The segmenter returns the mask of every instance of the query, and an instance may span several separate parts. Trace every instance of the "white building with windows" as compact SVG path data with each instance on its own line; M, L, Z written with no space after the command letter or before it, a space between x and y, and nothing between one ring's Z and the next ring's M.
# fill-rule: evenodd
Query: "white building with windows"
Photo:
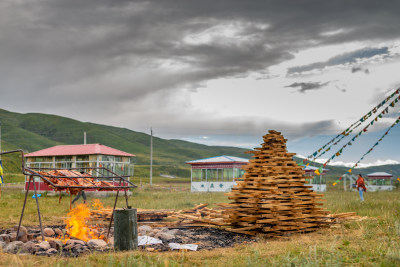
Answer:
M191 165L191 192L229 192L236 183L235 180L242 177L245 171L241 167L248 164L249 160L244 158L222 155L224 156L220 156L196 160L185 162Z

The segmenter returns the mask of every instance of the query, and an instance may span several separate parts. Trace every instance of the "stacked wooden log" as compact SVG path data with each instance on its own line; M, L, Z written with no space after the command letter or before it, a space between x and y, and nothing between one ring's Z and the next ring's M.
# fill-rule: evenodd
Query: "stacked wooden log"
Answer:
M153 210L141 209L137 209L137 219L139 222L146 221L160 221L165 218L175 213L174 212L173 210ZM92 220L101 220L108 221L111 219L112 209L110 208L105 208L97 210L92 210L90 211Z
M196 226L213 226L217 225L219 226L226 225L226 222L223 216L224 209L213 209L207 208L208 204L199 204L192 208L185 210L173 211L175 210L161 210L141 209L137 209L137 218L138 222L149 223L154 223L161 226L165 223L165 226L185 227ZM91 210L91 220L102 221L109 221L111 218L112 208L103 208L96 210ZM167 219L167 222L162 220Z
M286 147L286 140L280 132L270 131L267 135L263 136L264 142L261 147L249 152L254 154L248 165L243 167L246 171L242 180L237 182L237 184L228 195L233 202L225 205L227 209L225 213L231 226L230 231L247 234L263 233L268 236L274 236L294 232L305 232L312 231L329 223L327 217L329 212L320 207L321 195L314 192L306 184L303 170L293 159L294 153L288 153Z

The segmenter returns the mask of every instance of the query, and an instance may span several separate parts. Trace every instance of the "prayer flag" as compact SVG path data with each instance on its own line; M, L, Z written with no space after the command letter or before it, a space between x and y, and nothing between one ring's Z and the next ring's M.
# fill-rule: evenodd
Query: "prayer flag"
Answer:
M392 107L396 106L395 105L395 102L394 101L389 105Z
M351 173L352 173L352 169L349 169L348 172Z
M4 183L3 182L3 172L2 163L0 160L0 184Z
M337 183L335 182L331 185L335 186Z
M314 171L315 174L320 175L320 173L318 169Z
M314 152L313 154L314 158L318 153L319 152Z

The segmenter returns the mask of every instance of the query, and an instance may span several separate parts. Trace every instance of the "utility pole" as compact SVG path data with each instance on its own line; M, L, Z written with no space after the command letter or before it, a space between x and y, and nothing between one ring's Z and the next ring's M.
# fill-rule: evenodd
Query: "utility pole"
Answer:
M86 130L84 133L84 145L86 145Z
M152 129L151 127L151 132L150 147L150 186L152 186L152 168L153 152L153 134Z

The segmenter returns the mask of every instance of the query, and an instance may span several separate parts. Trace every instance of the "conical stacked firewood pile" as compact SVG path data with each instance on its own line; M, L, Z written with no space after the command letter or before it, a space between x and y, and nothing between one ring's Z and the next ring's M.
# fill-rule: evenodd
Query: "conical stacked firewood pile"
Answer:
M322 195L314 192L307 186L303 170L293 159L294 153L287 153L286 140L281 133L270 130L268 135L263 136L264 142L261 147L249 152L254 154L248 165L243 167L246 171L242 180L237 182L237 184L228 195L233 202L226 205L227 210L225 214L231 227L229 230L240 233L251 234L262 233L268 236L273 236L296 232L310 232L330 223L326 216L329 212L320 207L323 203L320 203Z

